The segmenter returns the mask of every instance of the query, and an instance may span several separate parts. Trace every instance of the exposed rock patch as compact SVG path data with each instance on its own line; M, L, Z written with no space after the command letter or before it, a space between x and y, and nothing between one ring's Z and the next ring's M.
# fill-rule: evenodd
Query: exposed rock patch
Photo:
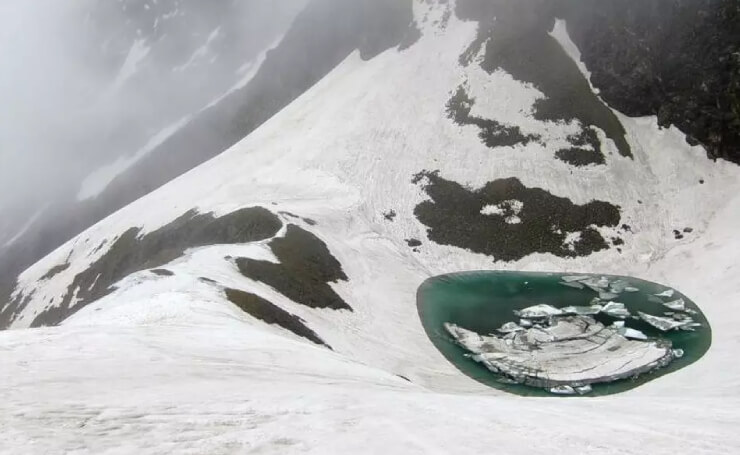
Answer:
M141 228L131 228L119 237L105 254L76 276L68 288L60 303L39 313L30 325L34 327L58 324L78 310L113 291L115 283L129 275L138 271L159 267L183 255L185 249L216 244L238 244L267 239L275 235L282 226L277 216L262 207L242 209L217 218L210 214L201 214L191 211L155 231L141 235ZM11 320L3 320L7 324Z
M171 276L175 275L174 274L173 272L167 269L152 269L150 272L158 276L166 277Z
M316 344L332 349L329 345L325 342L312 330L308 327L303 319L256 295L236 289L226 289L225 292L228 299L242 310L257 319L269 324L277 325L287 330Z
M508 261L517 260L534 253L549 253L563 257L585 256L610 247L596 227L604 226L618 226L620 221L620 208L605 201L592 201L584 205L576 205L568 199L556 196L542 189L525 187L517 178L500 179L488 183L478 190L470 190L455 182L446 180L436 172L423 171L414 177L413 183L420 184L431 199L420 203L414 212L419 221L428 227L428 238L438 244L451 245L492 256L497 260ZM485 209L490 206L499 208L503 213ZM516 210L510 201L517 201Z
M554 38L549 35L554 19L553 5L539 0L510 1L500 0L462 0L457 3L457 13L459 18L479 21L479 35L461 57L461 63L470 64L473 56L484 50L484 57L480 67L490 73L501 69L519 81L531 83L546 96L534 103L534 118L543 121L578 121L586 128L593 126L599 127L614 141L621 155L631 157L631 149L625 138L625 130L615 115L593 92L588 82L577 66Z
M591 127L583 129L579 134L569 136L568 139L573 147L561 149L556 152L555 156L559 159L574 166L579 167L590 165L601 165L605 164L605 158L601 150L601 144L595 131Z
M448 102L446 107L448 117L452 119L455 123L462 126L467 125L473 125L479 127L479 137L484 144L490 148L512 146L520 144L526 144L534 140L539 140L539 137L534 135L524 135L518 126L505 125L494 120L471 115L471 111L474 104L475 100L469 96L464 86L459 86L454 94Z
M630 116L656 115L661 126L675 125L685 133L690 144L703 144L712 158L724 158L740 164L740 25L740 4L735 0L624 0L613 2L586 2L569 0L563 2L558 14L567 20L568 30L591 74L591 81L600 91L600 96L613 107Z
M604 156L599 151L573 147L558 150L555 155L558 159L576 167L581 167L591 165L599 165L604 164Z
M314 308L327 308L337 310L353 310L332 288L329 283L348 280L339 262L333 256L324 242L309 232L295 225L288 225L285 237L273 239L270 243L271 249L281 263L277 264L271 262L245 258L237 258L236 263L241 273L249 278L265 283L295 302Z
M70 267L70 265L67 261L67 263L62 264L52 267L46 274L41 277L41 280L48 280L52 278L62 272L66 270Z

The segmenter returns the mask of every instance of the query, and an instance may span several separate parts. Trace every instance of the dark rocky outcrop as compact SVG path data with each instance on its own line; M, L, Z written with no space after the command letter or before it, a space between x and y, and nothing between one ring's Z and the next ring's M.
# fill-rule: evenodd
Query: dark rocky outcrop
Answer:
M174 274L175 273L167 269L152 269L151 272L152 273L158 276L162 277L166 277L173 276Z
M415 208L414 212L419 221L428 227L427 233L430 240L440 244L455 246L491 256L497 261L508 261L517 260L534 253L549 253L562 257L586 256L594 252L609 248L608 243L594 226L618 226L620 219L620 208L604 201L592 201L584 205L576 205L568 199L556 196L540 188L527 188L516 178L495 180L474 191L439 176L438 172L425 171L416 175L413 182L421 185L431 199L421 203ZM571 244L566 244L568 233L580 233L580 237ZM481 213L488 206L496 206L497 214Z
M339 262L331 253L324 242L309 232L294 225L288 225L285 237L273 239L270 243L271 249L280 262L276 264L271 262L239 257L236 262L241 273L249 278L265 283L295 302L314 308L327 308L337 310L353 310L332 288L329 283L348 280Z
M210 214L201 214L191 211L155 231L142 235L140 228L131 228L116 239L105 254L76 276L59 302L38 314L30 325L34 327L58 324L78 310L113 291L115 283L135 272L161 266L183 255L186 249L196 247L217 244L234 244L263 240L274 236L282 226L277 216L262 207L242 209L217 218ZM0 311L0 327L7 327L17 315L16 311L23 306L16 303L29 297L20 294Z
M574 166L578 167L590 165L601 165L605 164L605 158L600 149L600 142L596 133L592 128L586 128L579 134L569 136L568 139L572 146L571 147L558 150L555 154L557 158Z
M703 144L710 156L740 163L740 17L740 4L735 0L618 0L610 1L552 0L459 0L455 11L460 18L481 21L480 36L460 59L462 63L469 63L488 37L498 38L487 43L485 68L501 67L518 79L532 82L549 97L555 96L544 109L545 116L569 116L574 114L587 125L600 126L616 143L623 155L627 152L618 127L605 111L587 99L582 84L569 88L562 85L575 80L575 73L561 62L562 50L546 34L552 27L555 18L565 19L571 37L579 48L583 59L591 74L591 83L600 90L600 97L612 107L630 116L656 115L661 126L675 125L685 133L690 144ZM577 101L571 110L564 101L569 99Z
M225 292L228 299L242 310L257 319L269 324L277 325L287 330L316 344L332 349L331 347L306 325L305 320L284 310L276 305L256 295L236 289L226 289Z
M519 81L530 83L544 94L545 98L538 100L534 106L534 117L543 121L567 121L578 120L584 128L599 127L615 143L621 155L631 157L631 150L625 138L625 130L615 115L592 91L587 80L576 65L559 44L549 33L553 26L555 13L552 4L538 0L513 1L509 0L463 0L458 2L457 13L460 18L479 21L478 37L461 57L461 64L472 64L472 57L485 48L484 58L481 64L482 68L490 73L500 68Z
M504 147L527 143L534 140L539 140L539 137L532 135L524 135L519 127L515 125L505 125L493 120L471 115L471 111L474 104L475 100L469 96L464 86L459 86L454 94L448 102L446 108L448 117L454 121L457 125L473 125L479 127L479 138L488 148Z
M559 16L566 18L570 35L581 51L583 59L591 72L591 82L601 90L601 97L613 107L630 116L656 115L661 126L675 125L685 133L690 144L703 144L711 157L721 158L740 163L740 3L735 0L618 0L606 2L577 2L572 0L564 2Z

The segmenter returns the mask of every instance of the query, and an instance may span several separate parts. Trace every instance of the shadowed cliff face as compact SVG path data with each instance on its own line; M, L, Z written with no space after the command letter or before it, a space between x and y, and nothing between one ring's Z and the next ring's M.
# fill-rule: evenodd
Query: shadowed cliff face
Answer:
M632 153L626 140L624 129L614 113L596 96L576 65L549 32L553 28L555 14L552 4L538 0L513 1L509 0L496 0L488 2L469 0L458 3L458 14L464 19L479 21L478 35L476 39L461 57L461 63L465 65L472 64L471 57L484 50L484 57L480 64L483 69L490 73L500 69L506 72L519 81L532 84L546 96L533 105L535 119L543 121L578 121L584 129L584 135L592 127L598 127L615 143L621 155L631 157ZM602 155L601 146L597 139L594 144L595 161Z
M630 116L657 115L660 125L667 126L673 124L687 134L689 143L704 145L710 156L740 163L740 2L734 0L617 0L608 2L584 2L566 1L561 15L567 19L569 33L582 52L582 57L592 74L592 83L601 90L601 97L615 108Z
M543 37L552 27L555 18L566 19L570 35L581 51L583 60L591 73L591 83L600 90L600 97L612 107L630 116L656 115L662 126L675 125L686 134L689 143L704 145L710 157L721 158L740 163L740 26L740 4L735 0L617 0L600 2L572 0L458 0L456 12L461 19L479 21L481 25L479 38L472 48L480 48L491 33L501 40L514 36L491 62L517 74L530 62L511 48L529 44L540 35L543 44L551 44ZM559 108L555 111L560 115L568 112ZM603 122L607 113L597 115ZM541 68L551 68L540 60ZM538 85L548 80L530 81ZM543 49L540 44L529 49ZM497 21L500 27L491 27ZM496 46L491 40L489 47Z

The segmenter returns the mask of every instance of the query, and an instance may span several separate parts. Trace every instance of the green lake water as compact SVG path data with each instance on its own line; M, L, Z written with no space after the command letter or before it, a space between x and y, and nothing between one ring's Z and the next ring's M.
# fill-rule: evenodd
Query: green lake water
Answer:
M456 344L443 327L444 323L449 322L481 334L492 333L506 322L519 320L512 311L543 303L560 308L572 305L587 306L598 293L588 288L581 290L559 284L562 276L577 274L488 271L476 271L442 275L428 279L419 288L417 294L417 307L424 329L433 343L452 364L469 377L492 387L522 396L554 396L543 389L517 384L501 383L502 378L479 363L465 356L467 351ZM592 275L607 278L611 281L622 279L640 292L624 292L613 300L623 303L634 316L639 311L662 317L668 309L654 295L669 289L676 290L672 298L661 298L666 301L684 298L687 307L697 312L691 318L703 325L693 332L678 330L663 332L640 320L626 318L626 326L641 331L649 337L658 337L671 340L674 349L684 349L684 356L674 360L666 367L632 378L605 384L593 384L593 391L585 396L600 396L623 392L691 364L703 356L711 345L711 329L707 320L696 304L675 288L631 277L604 275ZM607 325L619 319L600 314L594 318Z

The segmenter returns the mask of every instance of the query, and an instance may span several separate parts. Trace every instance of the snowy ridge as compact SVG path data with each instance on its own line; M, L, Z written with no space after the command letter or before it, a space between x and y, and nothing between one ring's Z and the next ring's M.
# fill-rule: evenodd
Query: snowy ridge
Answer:
M164 267L175 275L161 277L144 270L124 279L113 293L82 309L60 327L2 332L4 398L11 411L0 418L0 447L36 440L39 451L86 447L91 451L204 451L222 453L256 449L276 453L378 453L449 453L464 440L467 451L518 453L559 449L579 453L676 453L727 453L740 444L736 430L740 370L732 360L740 342L735 330L740 320L730 309L740 295L734 252L740 248L734 229L740 222L740 170L732 164L709 161L700 147L689 147L677 129L658 129L654 119L620 117L635 159L623 157L600 130L607 164L574 168L551 155L580 126L573 122L543 122L532 117L532 105L543 93L499 70L489 75L476 65L460 66L459 57L476 37L476 24L450 17L443 28L423 19L425 11L445 7L415 1L415 16L424 36L407 50L390 50L366 62L355 52L319 83L233 148L93 226L23 273L15 295L31 296L13 325L23 329L97 259L106 254L115 237L134 226L151 233L192 209L221 216L243 207L263 207L275 213L290 212L303 219L280 214L283 225L296 224L323 240L349 279L329 284L355 311L316 310L294 302L275 289L242 275L225 256L278 261L264 241L243 245L214 245L193 249ZM637 276L680 288L702 308L713 325L713 346L702 361L619 396L586 400L517 399L486 388L456 371L428 341L417 316L415 290L425 278L444 272L493 268L608 273ZM541 188L579 204L601 199L621 208L621 222L630 225L620 252L612 247L585 257L565 258L539 252L505 264L483 254L428 241L427 228L414 217L414 208L429 197L411 178L422 170L439 170L441 176L475 190L498 178L516 177L529 188ZM448 118L445 105L462 83L476 101L473 113L539 134L544 140L492 149L482 144L475 127L457 125ZM264 324L241 312L222 295L227 286L251 292L302 318L336 350L319 348L281 328ZM76 428L64 434L39 435L39 426ZM62 263L70 266L45 281L40 278ZM671 231L691 227L694 232L678 241ZM423 241L415 252L405 242L411 238ZM612 228L599 228L605 237L616 234ZM30 372L37 375L33 384L23 380ZM391 210L398 215L391 221L383 215Z

